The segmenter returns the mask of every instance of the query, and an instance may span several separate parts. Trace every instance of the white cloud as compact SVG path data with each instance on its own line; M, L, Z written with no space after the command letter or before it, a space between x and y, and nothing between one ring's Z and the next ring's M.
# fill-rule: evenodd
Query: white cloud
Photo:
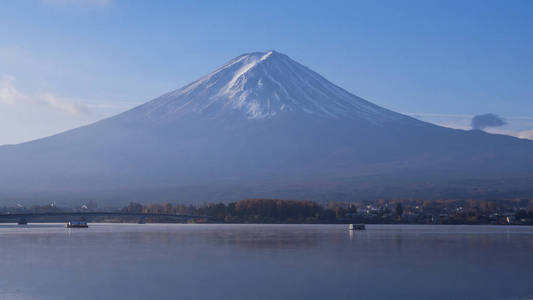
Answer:
M13 105L18 102L21 101L25 101L27 100L24 95L19 92L14 86L12 83L14 80L14 78L10 76L6 76L0 79L0 104L4 104Z
M104 118L115 115L135 106L141 103L123 100L95 99L66 97L54 91L64 90L61 84L57 86L49 85L43 74L57 72L58 68L41 60L35 60L21 49L12 47L0 47L0 64L4 73L0 75L0 145L7 144L15 144L41 138L98 121ZM59 77L69 77L66 73ZM5 74L11 74L16 76L5 76ZM20 81L15 79L20 77Z
M450 128L467 130L471 130L471 121L474 115L464 114L452 114L430 113L408 113L406 114L418 119L441 126ZM485 130L490 133L510 135L515 137L533 140L533 117L527 116L502 116L509 123L505 125L497 128L489 128Z
M27 88L20 88L16 85L15 76L0 76L0 145L7 144L15 144L49 136L67 130L89 124L110 116L115 115L138 104L124 101L108 101L70 98L58 96L57 94L46 91L40 91L38 87L35 92L30 92L31 87Z
M79 101L75 101L57 96L49 92L39 93L31 93L22 91L16 87L14 77L5 76L0 78L0 145L7 144L15 144L40 138L51 135L96 121L100 117L90 111L86 105Z
M64 98L61 98L49 92L40 93L36 95L25 94L19 91L14 84L15 78L11 76L5 76L0 79L0 104L7 105L42 105L73 115L86 115L90 113L88 106L83 103Z
M50 106L71 114L89 114L89 107L82 103L76 102L66 99L60 98L50 93L41 93L38 99L42 100L45 103Z

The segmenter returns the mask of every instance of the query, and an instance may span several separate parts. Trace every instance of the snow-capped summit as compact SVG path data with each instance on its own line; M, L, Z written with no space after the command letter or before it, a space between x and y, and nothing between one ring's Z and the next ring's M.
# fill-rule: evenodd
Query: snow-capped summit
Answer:
M358 118L376 122L400 119L404 116L382 108L356 96L333 84L317 73L302 65L283 54L275 51L269 51L244 54L235 58L213 72L179 89L166 94L142 106L137 112L141 112L151 118L172 118L191 113L212 117L230 114L237 114L249 119L259 119L270 118L285 113L302 113L331 118Z
M245 54L235 58L213 72L183 87L116 116L43 139L12 146L0 146L0 204L5 205L9 200L31 204L54 201L73 204L80 199L94 199L107 205L122 205L130 201L164 201L203 202L234 201L247 198L273 198L346 201L380 199L448 199L460 197L466 199L500 197L516 198L533 196L533 141L475 131L454 130L426 123L380 107L362 99L331 83L318 74L277 51Z

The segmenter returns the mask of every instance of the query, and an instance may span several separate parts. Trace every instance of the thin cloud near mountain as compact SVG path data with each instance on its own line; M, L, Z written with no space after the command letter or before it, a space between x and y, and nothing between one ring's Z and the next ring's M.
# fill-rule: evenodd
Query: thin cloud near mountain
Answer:
M46 106L69 114L80 115L86 115L90 113L89 107L81 102L75 101L55 95L49 92L46 92L35 94L24 93L18 90L15 84L15 78L10 76L4 76L0 81L0 105L35 105Z

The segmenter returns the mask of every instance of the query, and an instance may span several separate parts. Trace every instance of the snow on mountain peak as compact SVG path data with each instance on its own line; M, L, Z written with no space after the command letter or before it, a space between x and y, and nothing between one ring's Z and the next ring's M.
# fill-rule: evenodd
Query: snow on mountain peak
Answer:
M283 54L276 51L246 53L235 58L213 72L179 89L164 95L139 107L140 111L152 118L172 118L192 113L212 117L216 117L229 114L240 114L249 119L261 119L270 118L285 113L301 113L338 119L343 118L363 118L373 122L377 122L400 119L404 116L382 108L356 96L333 84L317 73L302 65Z

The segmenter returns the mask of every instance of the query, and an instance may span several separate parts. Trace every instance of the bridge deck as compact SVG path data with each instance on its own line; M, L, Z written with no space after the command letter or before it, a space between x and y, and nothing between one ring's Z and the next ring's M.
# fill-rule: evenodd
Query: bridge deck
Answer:
M121 212L51 212L49 213L20 213L4 214L0 214L0 221L5 220L12 220L16 221L21 220L39 220L45 218L52 218L56 219L59 217L65 217L70 219L75 218L89 218L110 216L111 217L115 216L120 217L137 217L142 219L148 217L166 218L181 219L207 219L211 218L207 216L187 215L168 214L156 213L143 213Z

